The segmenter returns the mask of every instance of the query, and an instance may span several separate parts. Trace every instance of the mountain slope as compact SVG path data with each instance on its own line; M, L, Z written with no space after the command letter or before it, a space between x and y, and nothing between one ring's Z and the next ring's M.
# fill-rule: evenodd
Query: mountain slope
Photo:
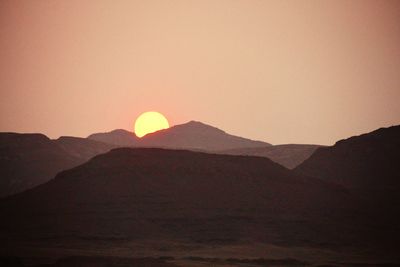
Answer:
M197 150L212 151L216 151L226 149L253 147L268 146L269 144L264 142L252 140L228 134L217 128L195 121L190 121L188 123L174 126L168 129L158 131L145 136L140 140L141 146L154 147Z
M238 148L253 147L268 146L269 144L264 142L252 140L228 134L217 128L195 121L191 121L184 124L174 126L168 129L158 131L139 138L133 133L123 130L117 130L107 133L101 133L93 134L88 137L90 139L121 146L144 147L157 147L162 148L185 149L196 150L213 151Z
M3 196L19 192L45 182L52 178L60 171L77 165L82 162L77 158L68 154L68 153L45 136L41 134L29 134L1 133L0 136L0 196Z
M316 152L307 160L295 169L297 173L308 175L336 183L345 186L348 190L362 199L365 204L365 208L374 214L374 220L382 220L383 223L393 225L392 219L397 216L400 211L400 197L398 192L400 191L400 167L399 163L400 155L400 126L394 126L387 128L382 128L369 133L339 141L334 146L318 148Z
M63 136L53 141L59 146L65 150L69 155L76 157L82 160L81 164L82 163L87 160L99 154L106 153L117 146L113 145L96 141L85 138L72 137L68 136Z
M294 175L288 170L265 158L219 155L177 150L121 148L95 157L86 163L73 169L63 172L47 183L26 192L12 196L0 202L0 210L5 219L0 222L0 236L13 236L37 238L52 237L64 238L129 239L155 239L174 240L183 239L198 242L212 242L244 240L297 243L305 238L311 243L328 237L331 233L320 224L335 214L342 213L350 203L348 195L342 188L317 179Z
M305 160L311 156L318 147L322 147L319 145L297 144L286 144L282 145L277 145L262 147L249 148L235 149L219 151L218 153L224 154L235 155L240 155L259 156L266 157L280 164L289 169L293 169L300 164Z
M110 132L102 133L97 133L89 135L87 138L88 139L110 144L118 146L127 147L136 146L139 144L139 140L140 140L135 134L126 130L121 129L117 129Z
M296 168L296 171L317 177L330 180L343 185L350 189L357 191L370 190L377 190L380 188L387 190L400 185L399 175L400 167L397 163L400 157L400 126L395 126L388 128L382 128L369 133L339 141L333 147L321 147L306 161Z
M109 151L113 146L82 138L62 137L56 140L51 140L44 135L38 134L0 133L0 197L20 192L45 182L52 178L59 172L78 165L86 161L95 155Z

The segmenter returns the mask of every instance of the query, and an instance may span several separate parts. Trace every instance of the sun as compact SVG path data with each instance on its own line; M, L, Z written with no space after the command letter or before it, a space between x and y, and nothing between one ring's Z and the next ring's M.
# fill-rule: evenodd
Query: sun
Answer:
M168 121L165 116L158 112L152 111L148 111L150 112L145 112L143 113L136 119L134 128L135 132L135 133L138 137L142 137L149 133L152 133L157 131L160 130L169 128L169 124Z

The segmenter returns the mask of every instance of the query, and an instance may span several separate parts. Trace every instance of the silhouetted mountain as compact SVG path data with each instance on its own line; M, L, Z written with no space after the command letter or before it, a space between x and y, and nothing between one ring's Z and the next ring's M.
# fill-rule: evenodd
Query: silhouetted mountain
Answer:
M167 148L180 149L201 150L211 152L228 149L238 148L253 147L268 146L269 144L264 142L252 140L228 134L217 128L195 121L190 121L189 123L174 126L168 129L158 131L144 136L140 141L141 146Z
M400 212L400 167L399 163L400 157L400 126L393 126L388 128L382 128L369 133L339 141L333 147L321 147L307 160L295 169L296 172L308 175L336 183L345 186L348 190L361 199L365 209L372 213L369 220L373 221L374 223L383 225L381 229L393 228L399 233L400 229L397 223L393 223Z
M393 127L379 129L370 133L365 134L338 141L334 146L318 148L314 154L302 164L296 168L296 171L331 181L342 185L355 192L362 194L377 193L380 191L382 196L387 195L392 192L397 194L400 188L400 165L398 164L400 157L400 126L391 126Z
M174 126L168 129L158 131L147 135L141 138L136 137L134 133L129 132L125 130L117 130L107 133L101 133L93 134L88 137L90 139L121 146L144 147L150 147L167 148L180 149L199 150L211 152L222 150L240 148L268 146L269 144L264 142L252 140L228 134L217 128L195 121L191 121L184 124Z
M30 134L0 133L0 183L0 196L3 196L19 192L45 182L54 177L59 171L67 169L77 165L82 162L77 158L70 155L63 149L57 145L44 135L40 134Z
M110 132L102 133L98 133L92 134L86 138L101 142L116 145L116 146L127 147L138 146L140 138L139 138L132 132L130 132L126 130L121 129L117 129Z
M255 141L237 136L230 135L219 129L196 121L191 121L184 124L174 126L168 129L158 131L139 138L134 133L124 130L116 130L106 133L99 133L91 135L87 138L120 146L137 147L152 147L172 149L184 149L196 151L210 152L222 154L237 155L246 155L267 157L280 164L290 169L294 168L310 156L319 145L301 145L293 144L273 146L267 143L259 141Z
M184 124L174 126L168 129L158 131L139 138L134 133L124 130L116 130L106 133L92 134L87 138L124 147L124 146L133 147L152 147L172 149L183 149L233 155L246 155L267 157L284 166L291 169L295 167L305 160L314 152L318 145L299 145L295 144L279 145L273 146L267 143L259 141L255 141L237 136L230 135L219 129L196 121L191 121Z
M62 136L56 140L54 140L58 145L68 152L69 155L82 159L82 163L87 160L99 154L106 153L117 146L113 145L84 138Z
M112 147L108 144L104 144L82 138L63 137L57 140L51 140L44 135L39 134L0 133L0 196L4 196L23 191L45 182L52 178L59 172L81 164L96 154L109 151Z
M89 138L61 137L56 140L51 140L43 135L30 135L6 133L2 134L2 147L0 163L5 166L1 171L3 175L1 182L0 197L25 190L44 182L54 177L57 172L79 165L97 154L106 152L115 147L120 146L150 147L179 148L212 152L221 149L239 148L246 147L269 146L269 144L230 135L216 128L197 122L192 121L185 124L175 126L168 129L151 134L139 139L135 134L124 130L115 130L109 133L91 135Z
M18 238L55 238L137 239L187 240L197 242L233 242L239 240L278 242L293 244L300 242L333 242L336 235L331 229L332 215L342 213L351 205L348 194L340 187L318 179L295 175L290 171L266 158L258 157L219 155L185 151L142 148L138 149L120 148L95 157L81 166L63 172L48 182L35 188L0 201L0 212L3 216L0 225L0 236ZM334 223L334 229L338 229L339 223Z
M248 148L225 150L217 152L223 154L236 155L240 155L259 156L266 157L290 169L294 168L300 164L305 160L311 156L311 154L321 145L295 144L286 144L282 145L275 145L263 147Z

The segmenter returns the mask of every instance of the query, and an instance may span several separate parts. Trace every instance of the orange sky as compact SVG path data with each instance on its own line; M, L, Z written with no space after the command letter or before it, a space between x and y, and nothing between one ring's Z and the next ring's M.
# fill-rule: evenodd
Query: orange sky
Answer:
M123 128L133 130L134 120L143 111L156 110L166 115L172 125L197 120L216 126L233 134L274 143L309 143L332 144L336 140L382 127L400 123L400 1L233 1L121 1L80 0L76 1L12 1L1 0L0 5L0 131L41 132L53 138L62 135L86 136L94 132Z

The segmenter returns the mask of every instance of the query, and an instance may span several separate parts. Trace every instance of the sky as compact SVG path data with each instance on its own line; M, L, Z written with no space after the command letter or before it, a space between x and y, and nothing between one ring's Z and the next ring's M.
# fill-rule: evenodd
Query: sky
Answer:
M42 0L31 1L1 0L0 5L0 131L25 132L41 132L54 139L64 135L85 137L92 133L122 128L133 131L135 118L145 111L153 110L163 113L172 126L194 120L210 124L233 134L276 144L291 143L309 143L330 145L338 140L392 125L400 124L400 1L370 0L278 1L232 0L167 1L79 0L52 1Z

